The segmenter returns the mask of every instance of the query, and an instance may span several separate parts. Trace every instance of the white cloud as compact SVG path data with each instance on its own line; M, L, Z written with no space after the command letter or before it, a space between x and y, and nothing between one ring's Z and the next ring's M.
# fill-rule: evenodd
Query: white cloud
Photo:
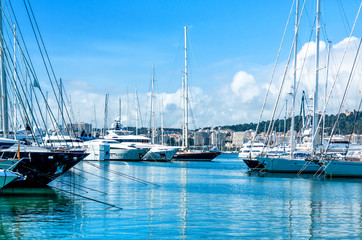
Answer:
M249 72L244 69L238 69L232 78L225 75L222 85L207 90L197 87L190 87L190 101L191 105L190 116L190 128L200 127L237 124L257 121L264 99L271 72L264 69L270 69L270 65ZM104 116L104 101L106 90L99 86L94 86L87 82L78 80L71 82L67 87L67 92L71 97L75 121L91 122L94 118L94 105L96 108L97 127L103 126ZM304 44L298 54L299 61L298 66L304 66L303 70L298 68L297 76L301 76L297 94L296 113L299 114L301 92L306 91L307 96L312 95L314 89L315 69L315 42ZM181 127L182 113L181 88L174 91L156 93L156 125L160 127L161 99L163 103L165 127ZM125 125L135 126L136 104L134 93L129 93L127 102L127 94L119 92L122 86L116 86L110 92L108 126L117 115L119 110L118 99L122 97L122 115ZM347 54L341 67L328 111L334 113L338 109L355 56L356 46L359 40L356 38L352 38ZM338 67L341 60L347 39L333 45L331 56L328 80L328 90L336 76ZM348 98L344 108L354 109L362 95L357 92L361 89L362 65L358 64ZM269 120L280 84L285 66L281 63L276 72L266 107L263 119ZM320 59L320 82L319 97L320 107L323 103L324 89L326 79L326 61L327 51L325 42L321 42ZM146 127L150 125L150 92L139 92L139 100L142 114L143 124ZM281 107L286 99L291 98L287 94L292 83L292 67L289 68L277 116L281 113Z
M230 86L233 93L241 97L241 99L243 103L249 102L254 99L253 98L259 94L259 90L256 84L254 77L250 74L247 73L243 71L238 71L240 72L236 73Z

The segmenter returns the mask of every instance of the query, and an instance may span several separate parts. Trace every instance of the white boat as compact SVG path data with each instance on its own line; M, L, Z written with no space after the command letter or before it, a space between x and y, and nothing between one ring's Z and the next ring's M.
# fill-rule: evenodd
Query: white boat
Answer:
M138 149L139 153L140 160L164 161L171 161L172 158L178 150L178 147L171 147L160 145L150 143L151 139L147 137L138 135L130 135L126 132L122 130L109 130L107 135L103 138L116 141L124 147L128 147L130 149ZM111 149L111 156L112 154L112 147Z
M261 154L265 146L263 143L257 142L252 143L250 140L249 142L245 143L241 149L240 150L238 156L239 158L244 159L252 158L253 159Z
M0 189L1 189L6 186L6 185L10 183L18 178L19 178L22 176L18 173L16 173L8 170L0 169Z
M115 140L107 139L98 139L85 142L83 146L86 150L86 152L90 154L85 160L102 160L123 161L142 161L142 157L147 153L149 149L133 147L122 144Z
M55 132L51 135L48 135L43 138L44 146L49 148L82 148L83 142L83 141L77 138L69 136L70 135L59 134Z
M179 147L172 147L160 145L155 145L144 155L142 159L146 161L161 161L159 160L170 161L175 155L177 151L178 153Z
M107 141L100 139L97 139L93 140L87 141L83 143L83 149L84 147L86 153L90 153L89 154L84 160L110 160L110 145Z

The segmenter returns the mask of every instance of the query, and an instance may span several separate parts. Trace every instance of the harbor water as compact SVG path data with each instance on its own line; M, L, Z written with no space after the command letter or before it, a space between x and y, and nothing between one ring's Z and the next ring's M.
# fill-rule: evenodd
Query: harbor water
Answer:
M50 184L51 188L41 189L6 189L0 199L0 239L70 239L74 238L101 239L108 237L115 239L228 239L232 238L249 239L295 239L358 238L362 237L362 181L351 179L339 179L319 180L309 176L297 176L290 174L268 174L264 176L248 175L246 165L234 154L223 154L211 162L171 162L167 163L149 162L81 162L71 171ZM122 210L103 204L102 202L121 207ZM138 179L145 181L134 181Z

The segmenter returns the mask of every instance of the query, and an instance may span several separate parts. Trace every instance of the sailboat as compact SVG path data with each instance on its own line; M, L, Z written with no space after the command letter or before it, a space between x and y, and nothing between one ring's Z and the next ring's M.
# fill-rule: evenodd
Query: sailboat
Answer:
M188 83L187 60L187 26L184 27L185 43L185 70L184 72L185 76L183 84L184 107L184 111L183 138L183 151L181 151L177 152L173 158L173 160L184 161L211 161L219 155L222 153L218 151L199 151L201 152L193 151L189 150L188 139L188 107L189 109L188 102Z
M102 142L110 143L110 160L131 161L159 161L163 162L167 161L171 161L172 158L179 149L179 147L173 147L160 145L154 143L155 132L154 123L154 71L153 69L152 84L151 102L152 130L152 137L151 139L147 137L138 135L132 135L130 131L122 130L121 113L121 101L119 108L119 117L115 121L113 125L113 129L108 130L108 134L104 136L104 141Z
M294 125L294 112L296 92L296 77L297 55L297 40L299 24L299 1L297 0L296 3L296 14L294 46L295 53L294 64L294 79L292 96L293 98L292 107L291 130L291 142L290 153L289 157L267 156L260 156L256 158L259 162L263 164L265 168L268 172L287 173L298 173L302 168L304 173L316 173L320 169L320 165L313 161L306 161L305 155L298 156L295 152ZM316 74L315 83L313 111L313 136L318 136L317 122L318 124L317 117L318 89L319 63L319 41L320 19L320 0L317 0L316 28ZM316 152L317 142L318 137L314 137L312 147L313 145L313 152Z
M12 171L21 174L23 178L14 177L13 181L7 185L18 186L25 186L46 185L67 171L84 158L87 154L80 150L54 150L36 146L32 146L20 144L18 140L13 140L9 139L10 134L9 127L9 102L8 91L13 90L14 94L13 99L17 100L23 108L21 112L27 129L29 129L32 134L34 141L38 141L38 136L34 133L32 124L35 119L35 114L29 101L29 96L24 91L21 74L18 74L18 70L15 63L16 57L14 53L14 61L10 58L5 58L5 51L9 52L8 46L3 37L0 40L1 49L0 53L1 63L0 69L1 79L1 128L3 138L0 139L0 147L1 163L4 165L16 161L15 156L22 160L12 167ZM26 70L30 75L24 77L30 77L34 83L31 91L34 92L34 86L39 89L43 97L45 96L41 91L37 78L34 73L32 64L24 63ZM3 36L3 16L4 12L0 16L0 25L1 36ZM14 31L14 43L18 43L18 46L23 55L21 47ZM10 81L12 84L12 88L6 88ZM8 176L8 171L3 173ZM8 68L13 71L5 71ZM16 121L14 126L17 127ZM16 133L13 137L16 138Z

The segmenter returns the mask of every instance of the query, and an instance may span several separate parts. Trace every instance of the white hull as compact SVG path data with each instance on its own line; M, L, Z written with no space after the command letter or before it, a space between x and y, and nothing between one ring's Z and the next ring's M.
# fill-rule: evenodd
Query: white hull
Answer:
M257 157L257 158L260 162L264 164L265 168L268 172L283 173L298 173L303 167L303 173L313 173L317 172L320 168L320 166L312 162L309 162L308 166L305 169L305 164L307 164L308 162L303 159L291 159L275 157Z
M19 175L10 171L5 170L1 169L0 170L0 189L4 187L8 184L10 183L19 177Z
M142 159L148 161L170 161L179 149L180 148L168 147L161 146L159 147L152 147L146 154Z
M344 161L332 160L332 161L325 164L326 168L324 169L325 173L327 176L336 177L362 177L362 162L356 161Z
M142 161L142 157L147 153L147 150L145 149L137 149L139 148L131 149L125 149L121 148L119 149L115 149L111 147L110 152L110 160L117 161Z
M128 145L121 144L116 141L112 140L103 140L100 139L86 142L83 145L89 155L84 160L97 160L126 161L142 161L142 157L146 154L149 149L145 149L141 148L126 146Z

